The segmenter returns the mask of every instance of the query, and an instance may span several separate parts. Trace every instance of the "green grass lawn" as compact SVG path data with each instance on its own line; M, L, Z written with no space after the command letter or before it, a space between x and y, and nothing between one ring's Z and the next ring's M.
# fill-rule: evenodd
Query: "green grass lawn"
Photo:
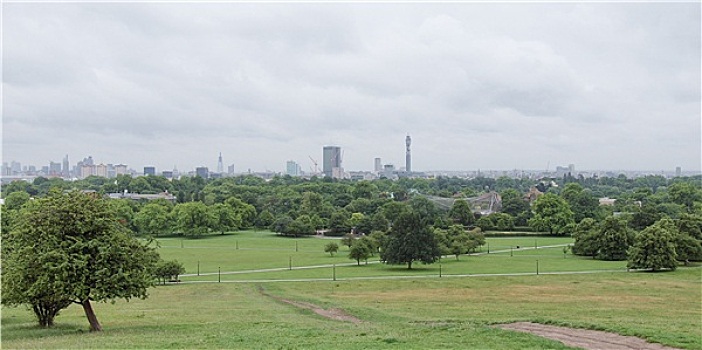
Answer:
M189 274L196 274L198 260L202 276L183 276L183 283L154 287L148 299L95 304L96 314L106 330L100 334L89 333L87 321L79 305L71 306L56 318L57 327L48 330L36 328L32 313L23 308L2 308L2 348L137 348L362 349L492 348L509 349L538 348L566 348L559 343L531 335L492 328L491 324L515 321L532 321L615 331L621 334L639 336L668 345L690 349L702 349L701 268L682 268L675 272L657 273L626 272L625 262L605 262L563 254L561 247L510 251L510 247L534 248L534 238L489 238L491 253L477 256L445 257L440 264L418 265L413 270L376 263L360 266L336 266L337 281L332 281L332 267L287 270L291 258L294 267L356 263L346 257L346 246L334 258L322 251L328 240L312 238L284 238L265 232L247 232L196 239L160 238L162 258L183 261ZM341 308L363 320L359 325L331 320L260 294L259 287L278 297L315 303L326 308ZM537 246L572 244L570 238L537 237ZM600 271L592 274L548 275L544 272ZM260 282L260 280L306 279L302 282ZM217 272L219 267L224 272L247 272L238 274L204 275ZM215 283L219 277L224 282L255 280L259 282ZM282 268L278 271L254 272L250 270ZM519 274L530 275L492 276L487 274ZM535 274L538 259L540 275ZM316 278L328 279L324 281L308 281Z

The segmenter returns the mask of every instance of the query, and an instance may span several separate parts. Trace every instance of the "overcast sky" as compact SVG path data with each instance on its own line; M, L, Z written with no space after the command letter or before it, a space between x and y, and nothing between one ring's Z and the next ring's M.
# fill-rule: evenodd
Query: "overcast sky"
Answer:
M413 170L541 169L574 163L577 169L672 170L701 170L700 3L361 3L206 3L3 3L3 85L3 161L15 160L40 166L68 155L72 164L91 154L97 163L124 163L139 170L146 165L185 171L204 165L216 170L218 152L222 152L225 167L233 163L238 171L284 170L286 160L295 160L307 171L315 158L321 166L323 145L339 145L344 151L343 165L346 170L372 170L374 157L404 167L405 135L412 136Z

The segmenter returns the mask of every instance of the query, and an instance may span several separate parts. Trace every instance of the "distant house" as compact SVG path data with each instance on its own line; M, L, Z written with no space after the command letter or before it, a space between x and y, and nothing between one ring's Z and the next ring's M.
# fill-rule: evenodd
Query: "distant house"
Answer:
M543 192L539 191L535 186L532 186L529 191L525 194L523 198L530 203L533 203L536 199L542 195L543 195Z
M609 197L604 197L599 199L599 205L602 206L612 206L615 204L616 200L617 199L607 198Z
M146 194L130 193L126 190L122 193L109 193L108 196L111 199L121 199L144 200L152 200L163 199L168 201L175 202L176 201L176 197L167 191L161 193L155 194Z

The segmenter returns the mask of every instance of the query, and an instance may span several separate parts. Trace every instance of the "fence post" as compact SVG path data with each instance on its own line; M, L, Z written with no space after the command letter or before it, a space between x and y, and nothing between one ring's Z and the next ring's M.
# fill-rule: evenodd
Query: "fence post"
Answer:
M240 249L239 248L238 240L236 240L236 250Z
M200 276L200 262L198 259L197 266L197 275Z
M439 278L443 277L442 276L442 264L440 264L439 267Z
M336 281L336 277L335 264L333 264L333 281Z
M218 283L221 283L221 267L218 267Z
M536 260L536 274L539 275L539 260Z
M510 246L510 255L512 258L513 254L513 248L514 247Z
M295 251L298 252L298 243L299 242L295 241Z
M490 253L489 242L487 242L487 254L489 254Z
M292 258L293 257L289 256L289 270L293 269L292 268Z

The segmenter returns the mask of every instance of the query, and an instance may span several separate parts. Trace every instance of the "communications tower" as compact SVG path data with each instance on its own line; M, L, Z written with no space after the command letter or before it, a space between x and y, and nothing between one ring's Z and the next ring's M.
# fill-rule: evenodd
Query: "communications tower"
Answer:
M411 152L410 148L411 142L411 138L409 134L406 137L405 141L406 145L406 164L405 168L407 173L411 173L412 172L411 163Z

